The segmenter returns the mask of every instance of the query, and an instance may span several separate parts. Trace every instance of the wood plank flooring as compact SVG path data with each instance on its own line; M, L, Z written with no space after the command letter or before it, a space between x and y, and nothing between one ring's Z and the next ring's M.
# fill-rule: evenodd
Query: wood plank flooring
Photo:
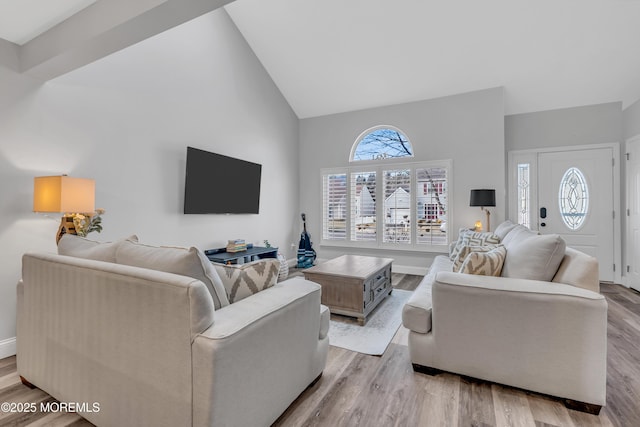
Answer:
M602 284L601 291L609 303L607 404L597 416L569 410L556 399L504 386L450 374L431 376L413 372L406 346L408 330L401 327L384 354L380 357L366 355L335 347L330 347L327 365L322 377L315 385L304 392L276 422L274 426L489 426L577 426L640 426L640 294L618 285ZM15 356L0 360L0 402L39 402L53 399L38 389L32 390L22 385L16 372ZM0 412L0 426L91 426L88 422L76 414L7 414ZM393 284L398 289L414 290L422 277L393 273Z

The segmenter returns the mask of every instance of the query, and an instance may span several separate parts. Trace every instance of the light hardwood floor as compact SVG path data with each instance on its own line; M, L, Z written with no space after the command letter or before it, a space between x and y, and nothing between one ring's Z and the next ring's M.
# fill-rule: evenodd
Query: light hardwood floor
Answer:
M406 344L407 330L401 327L382 357L369 356L335 347L330 348L327 366L321 379L312 387L306 390L273 425L280 426L559 426L640 426L640 294L618 285L603 284L601 290L609 304L607 404L598 417L566 409L563 404L553 398L508 387L448 374L429 376L412 371ZM31 390L21 384L16 371L15 356L0 360L0 402L39 402L53 399L39 389ZM75 414L5 414L0 412L0 426L85 426L92 425ZM394 274L393 281L396 288L414 290L422 277Z

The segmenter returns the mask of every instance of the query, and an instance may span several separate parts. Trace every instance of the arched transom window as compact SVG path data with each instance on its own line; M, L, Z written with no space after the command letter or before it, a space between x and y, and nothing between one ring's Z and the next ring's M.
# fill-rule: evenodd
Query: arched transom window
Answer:
M378 160L392 158L413 157L413 147L403 132L396 128L391 126L377 126L364 132L356 141L352 149L350 161Z

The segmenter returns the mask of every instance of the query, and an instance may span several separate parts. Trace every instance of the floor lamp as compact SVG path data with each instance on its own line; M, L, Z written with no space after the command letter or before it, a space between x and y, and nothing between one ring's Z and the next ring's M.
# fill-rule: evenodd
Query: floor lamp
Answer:
M62 213L61 223L56 236L56 244L65 233L76 234L73 218L69 213L83 213L89 216L95 209L95 181L91 179L77 178L63 175L61 176L52 176L38 177L34 178L34 188L33 211L41 213Z
M470 195L470 206L480 206L482 211L483 209L486 213L486 218L487 230L485 231L490 231L490 213L488 209L484 209L487 207L496 207L495 198L495 189L472 189Z

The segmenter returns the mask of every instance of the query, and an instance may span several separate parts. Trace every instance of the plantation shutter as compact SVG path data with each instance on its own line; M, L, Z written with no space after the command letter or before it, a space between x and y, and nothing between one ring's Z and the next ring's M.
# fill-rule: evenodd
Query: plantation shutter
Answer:
M351 240L356 241L376 241L376 185L376 173L373 171L369 172L357 172L351 174Z
M446 223L447 213L447 172L446 168L432 167L430 168L416 168L415 172L416 176L416 222L415 226L416 234L416 243L430 245L446 245L448 241L446 231L442 225Z
M346 240L347 198L347 173L338 173L336 174L324 174L323 179L323 239L328 240Z
M387 243L410 244L411 240L410 224L412 207L411 204L411 169L400 169L398 170L387 170L383 171L383 177L384 211L385 221L383 238L383 242Z

